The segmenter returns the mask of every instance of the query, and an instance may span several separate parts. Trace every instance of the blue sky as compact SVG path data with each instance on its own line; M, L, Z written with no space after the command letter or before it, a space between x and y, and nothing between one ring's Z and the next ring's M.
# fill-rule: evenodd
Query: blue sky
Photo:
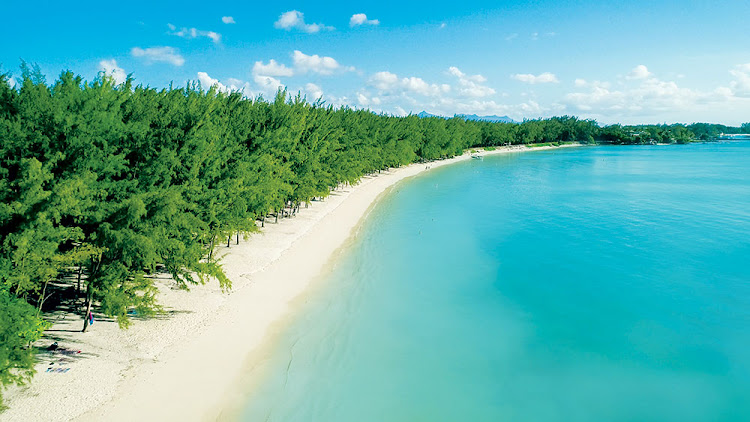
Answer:
M154 87L181 86L191 79L226 90L241 89L246 95L270 97L280 85L313 99L321 96L328 103L398 114L423 111L450 116L456 113L508 115L516 120L566 114L595 119L601 123L662 123L703 121L730 124L750 121L750 37L747 32L750 1L630 1L626 2L543 0L521 2L464 0L420 2L386 1L367 3L347 1L313 2L183 2L168 4L149 2L34 3L34 15L18 7L0 29L2 70L17 76L20 59L38 64L51 82L65 68L92 79L102 70L120 79L131 72L138 83Z

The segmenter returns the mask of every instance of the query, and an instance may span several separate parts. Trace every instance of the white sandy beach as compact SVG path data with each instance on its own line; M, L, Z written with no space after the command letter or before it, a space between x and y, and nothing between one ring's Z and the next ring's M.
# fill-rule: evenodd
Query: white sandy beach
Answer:
M259 349L268 346L298 303L327 269L340 247L356 233L357 227L379 197L397 182L425 171L427 166L434 168L470 158L468 153L456 158L424 164L416 164L364 178L357 186L337 190L323 201L316 201L292 218L280 219L277 225L269 219L261 233L228 248L221 246L216 251L223 254L223 266L233 285L231 292L221 292L216 282L194 287L189 292L171 289L171 279L161 279L159 301L167 311L166 315L150 319L135 319L128 330L120 330L115 322L100 317L86 334L79 332L82 325L80 317L69 314L61 317L38 345L46 346L56 339L63 348L82 351L73 355L43 355L32 383L28 386L6 390L8 410L0 415L2 421L61 421L224 420L233 418L232 407L244 399L247 376ZM482 155L548 149L560 147L511 147L481 152ZM46 372L50 368L70 368L65 372Z

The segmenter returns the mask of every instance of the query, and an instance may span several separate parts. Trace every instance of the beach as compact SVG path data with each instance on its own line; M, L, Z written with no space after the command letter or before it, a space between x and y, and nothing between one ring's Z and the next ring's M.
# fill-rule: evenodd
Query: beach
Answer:
M253 366L259 349L267 347L295 309L335 260L338 252L356 233L358 227L378 198L400 181L438 167L468 159L472 154L468 152L452 159L412 165L364 177L358 185L339 188L323 201L314 201L293 217L280 219L276 225L270 218L262 230L236 245L233 238L229 249L225 244L217 247L223 267L232 284L231 291L222 292L216 281L191 288L190 292L172 288L173 284L167 275L159 280L159 303L164 306L165 314L152 318L134 318L131 328L122 331L114 321L99 317L86 333L79 333L83 321L78 315L60 314L47 334L37 345L46 346L54 341L72 353L41 353L36 375L29 385L6 390L8 410L1 415L3 420L16 421L43 420L47 421L189 420L232 419L231 408L243 400L249 380L246 375ZM560 148L556 147L529 148L517 146L473 153L483 155Z

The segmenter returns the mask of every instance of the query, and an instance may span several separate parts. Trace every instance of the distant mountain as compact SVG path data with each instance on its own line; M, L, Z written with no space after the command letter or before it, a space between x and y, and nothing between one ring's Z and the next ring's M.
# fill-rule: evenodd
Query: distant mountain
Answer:
M459 117L466 120L483 121L494 122L515 123L515 121L507 116L498 116L494 115L488 116L479 116L475 114L470 115L460 114L456 114L455 117ZM422 111L416 115L421 118L435 117L444 118L448 117L431 114L425 111Z
M462 115L456 115L456 117L461 117L467 120L472 120L483 121L494 122L515 123L514 120L507 116L499 116L495 115L487 116L479 116L475 114L470 115L466 115L460 114Z
M425 111L422 111L416 115L421 118L436 117L444 118L443 116L439 116L437 115L431 114Z

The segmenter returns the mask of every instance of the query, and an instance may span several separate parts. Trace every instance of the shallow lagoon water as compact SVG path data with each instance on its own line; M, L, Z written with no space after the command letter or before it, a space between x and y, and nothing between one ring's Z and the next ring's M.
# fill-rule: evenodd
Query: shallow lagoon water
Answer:
M373 210L357 236L316 293L311 295L285 331L261 371L263 378L241 415L244 421L721 421L750 421L750 153L750 142L673 146L601 147L566 149L494 156L440 168L397 185Z

